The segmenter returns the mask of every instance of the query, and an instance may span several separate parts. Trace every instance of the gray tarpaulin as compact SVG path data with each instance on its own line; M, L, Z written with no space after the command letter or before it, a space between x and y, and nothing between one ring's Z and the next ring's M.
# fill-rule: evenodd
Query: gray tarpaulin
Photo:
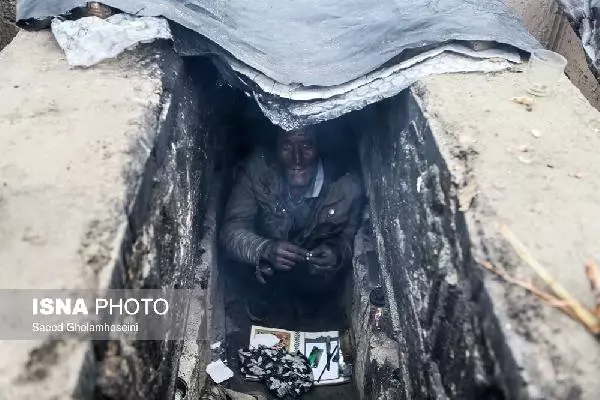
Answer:
M490 41L506 45L505 52L508 58L515 57L515 49L528 50L539 46L501 0L333 0L187 0L104 0L106 4L132 14L146 16L162 16L186 28L179 30L182 53L189 55L209 51L220 55L224 66L239 83L255 96L268 117L287 129L328 119L397 93L426 74L465 70L465 60L473 61L466 70L493 70L502 67L484 56L474 57L464 53L465 45L460 45L441 54L432 54L430 58L447 65L423 65L427 59L393 71L393 67L450 42L463 41ZM17 20L37 19L64 14L74 8L86 5L82 0L20 0L17 9ZM289 94L299 90L313 90L307 100L291 99ZM368 92L369 101L356 101L357 89L362 89L361 99ZM371 80L365 79L380 70L388 70L388 76L380 75ZM278 90L264 91L264 82L269 82ZM448 54L460 55L464 59L459 62ZM338 93L332 95L331 88L339 88Z

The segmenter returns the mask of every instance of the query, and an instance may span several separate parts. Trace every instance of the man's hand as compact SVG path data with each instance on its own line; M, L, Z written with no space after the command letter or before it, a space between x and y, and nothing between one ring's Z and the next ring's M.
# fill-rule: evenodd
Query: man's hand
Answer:
M296 263L306 261L307 251L296 245L286 242L272 242L267 247L264 257L274 268L280 271L289 271L294 267Z
M320 245L308 253L307 260L311 265L313 272L329 272L337 268L337 255L329 246L325 245Z
M274 271L273 268L265 263L258 263L260 264L256 266L255 272L255 276L259 282L259 283L264 284L266 284L265 276L269 276L269 277L274 275Z

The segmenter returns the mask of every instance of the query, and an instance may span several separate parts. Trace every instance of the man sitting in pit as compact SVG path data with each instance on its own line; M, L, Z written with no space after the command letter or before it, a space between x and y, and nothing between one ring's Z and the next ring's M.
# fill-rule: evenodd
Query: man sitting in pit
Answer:
M227 254L243 265L238 268L248 268L239 275L251 275L256 284L262 285L255 295L248 299L247 306L248 316L255 322L265 321L276 292L283 292L291 295L300 317L314 317L321 300L328 295L336 294L343 285L343 273L351 265L354 239L359 225L363 202L363 194L361 181L357 174L342 170L339 160L321 158L313 128L304 128L295 131L279 132L275 152L259 150L247 159L238 173L227 207L220 235L220 241Z

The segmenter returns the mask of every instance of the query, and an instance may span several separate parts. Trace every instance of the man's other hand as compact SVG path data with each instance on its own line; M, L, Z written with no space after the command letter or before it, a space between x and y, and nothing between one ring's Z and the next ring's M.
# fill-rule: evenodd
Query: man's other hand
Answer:
M268 247L264 258L276 269L282 271L289 271L294 267L296 263L305 261L306 259L307 251L304 249L298 246L288 242L273 242Z
M308 253L307 260L311 265L313 272L329 272L337 268L337 255L329 246L325 245L320 245Z

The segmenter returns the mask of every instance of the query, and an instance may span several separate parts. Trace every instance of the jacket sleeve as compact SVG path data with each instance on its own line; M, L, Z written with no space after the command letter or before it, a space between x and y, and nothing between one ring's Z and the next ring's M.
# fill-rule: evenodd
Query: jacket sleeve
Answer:
M244 165L236 178L232 192L226 208L223 226L220 233L220 238L221 244L229 255L237 261L258 266L262 253L269 241L255 232L255 220L258 209L258 206L254 190L252 179L248 171L248 165Z
M351 204L348 214L348 220L346 225L340 234L335 237L328 239L324 243L332 248L338 258L337 268L340 269L351 264L353 254L355 237L361 222L361 218L364 205L364 197L361 191L357 189Z

